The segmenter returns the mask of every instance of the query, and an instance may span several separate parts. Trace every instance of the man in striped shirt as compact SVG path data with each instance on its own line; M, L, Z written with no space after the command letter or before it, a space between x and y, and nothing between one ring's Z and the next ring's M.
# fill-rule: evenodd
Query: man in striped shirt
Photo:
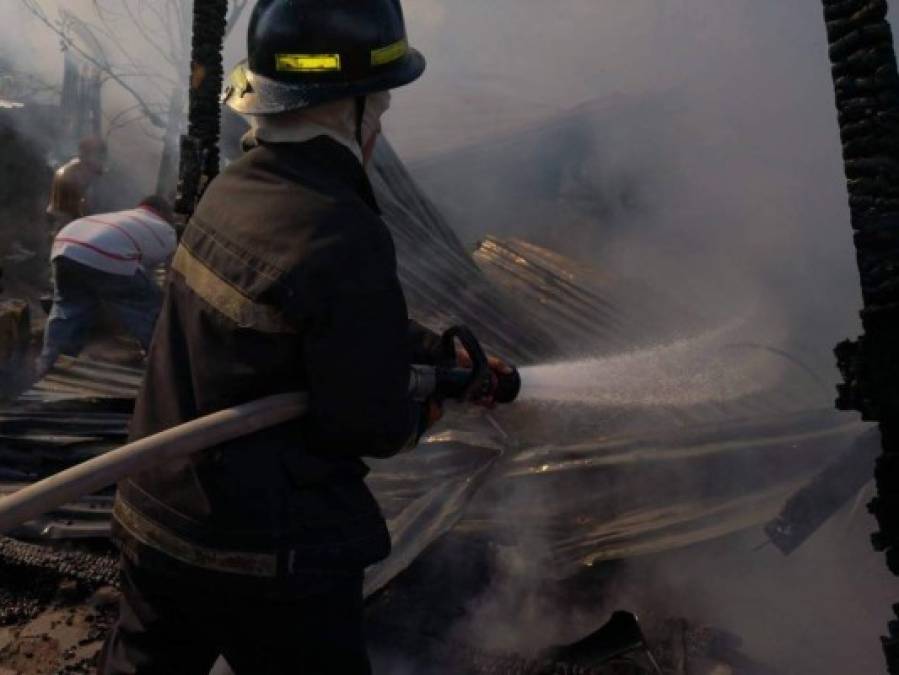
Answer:
M61 354L76 356L84 346L89 331L102 307L106 307L130 334L137 338L144 350L148 349L163 295L152 278L152 270L172 258L177 242L171 206L162 198L154 196L143 199L137 208L120 212L84 217L69 223L55 237L51 253L53 273L53 306L46 326L43 349L36 366L38 378L44 376Z

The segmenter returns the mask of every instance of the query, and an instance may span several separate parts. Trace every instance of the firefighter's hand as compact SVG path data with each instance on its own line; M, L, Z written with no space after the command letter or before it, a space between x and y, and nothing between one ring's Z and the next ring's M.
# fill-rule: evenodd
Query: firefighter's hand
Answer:
M491 409L496 406L496 402L492 392L496 390L498 375L506 375L511 374L515 369L498 357L494 356L488 356L488 365L491 371L492 385L490 388L491 394L483 398L472 401L477 405ZM462 347L457 347L456 354L457 366L464 368L471 368L473 364L470 356L466 350Z

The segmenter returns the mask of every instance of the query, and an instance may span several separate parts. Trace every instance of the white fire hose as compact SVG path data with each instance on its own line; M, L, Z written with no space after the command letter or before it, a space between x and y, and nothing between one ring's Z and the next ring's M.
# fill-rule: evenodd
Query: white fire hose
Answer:
M302 416L307 410L308 395L300 391L267 397L220 411L134 442L61 472L0 499L0 534L4 534L39 516L161 463L189 456L198 452ZM521 378L514 367L503 373L492 373L488 359L473 333L464 326L456 326L445 332L444 339L454 345L457 339L463 344L472 362L467 368L412 365L408 391L414 400L424 401L435 394L441 399L474 400L481 396L488 397L499 403L511 403L517 398L521 389Z
M302 393L288 393L269 397L223 410L139 440L70 468L0 499L0 534L5 533L43 514L164 462L186 457L203 450L291 420L304 414L307 407L307 395Z

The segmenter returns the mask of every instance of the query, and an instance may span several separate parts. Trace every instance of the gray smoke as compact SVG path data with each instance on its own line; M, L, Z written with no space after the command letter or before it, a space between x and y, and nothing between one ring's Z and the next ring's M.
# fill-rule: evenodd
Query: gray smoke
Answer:
M407 0L406 11L411 38L430 59L424 80L397 93L385 124L387 135L467 242L492 234L529 237L615 275L637 277L711 316L733 317L763 306L752 334L761 341L788 331L787 342L829 382L837 379L830 350L837 341L856 334L860 304L820 3L816 0L556 0ZM793 559L768 551L750 553L757 532L722 542L712 557L687 550L674 557L633 562L636 577L685 604L679 610L745 635L751 652L790 673L830 675L880 670L878 637L899 589L864 540L874 526L862 509L832 524ZM63 68L58 39L25 12L18 0L5 0L0 7L0 59L56 83ZM152 186L162 146L136 125L111 136L113 160L139 185ZM179 78L125 19L115 34L133 53L136 74L128 80L139 92L163 106L167 90L141 71ZM474 627L515 619L507 615L525 584L502 587L480 602ZM94 0L44 0L39 4L55 19L59 8L91 21ZM122 88L107 82L103 98L110 117L134 104ZM530 631L486 641L507 648L519 647L546 627L535 621ZM230 67L242 56L244 20L229 40L225 61ZM563 132L542 133L559 116L575 120ZM624 591L618 601L639 603L638 594ZM529 569L521 574L529 585L540 577ZM529 134L543 143L523 149ZM535 600L534 614L547 609ZM485 171L469 171L472 160Z
M564 0L560 3L460 0L409 4L411 31L429 54L431 67L425 81L398 94L386 127L399 152L409 158L420 179L468 242L490 234L526 236L614 274L638 277L713 315L735 318L754 308L754 336L787 345L830 383L837 379L830 350L836 342L857 333L860 302L820 2L757 2ZM744 635L749 653L789 673L833 675L883 670L879 642L897 586L867 542L873 520L855 504L791 559L771 550L751 551L764 537L755 530L712 547L633 563L635 588L648 586L669 599L672 609ZM563 609L548 615L534 580L545 568L515 584L519 559L494 592L479 601L469 630L491 645L511 646L506 619L520 619L518 645L539 645L571 627ZM547 123L561 115L577 119L566 133L545 133ZM619 604L644 607L647 594L623 590ZM570 198L572 185L594 200L581 208ZM550 178L528 175L541 162ZM531 135L538 147L522 150ZM539 542L525 553L539 554Z
M856 312L859 302L822 17L818 1L706 3L698 0L540 3L499 0L488 5L472 2L411 4L409 11L412 34L425 44L432 66L424 82L399 93L386 126L399 151L421 167L421 176L435 200L450 213L468 241L487 234L524 234L608 270L633 273L686 295L714 286L717 297L696 299L717 304L734 300L720 283L727 278L727 290L743 281L802 317L796 326L822 350L857 330ZM543 148L536 161L579 155L579 192L603 196L611 184L626 194L606 208L603 219L586 218L572 206L543 205L525 195L503 193L525 169L495 157L489 166L505 173L448 176L433 155L454 157L451 148L472 146L533 129L579 106L577 135L550 137L561 148ZM494 155L515 155L518 149L497 143L490 147Z

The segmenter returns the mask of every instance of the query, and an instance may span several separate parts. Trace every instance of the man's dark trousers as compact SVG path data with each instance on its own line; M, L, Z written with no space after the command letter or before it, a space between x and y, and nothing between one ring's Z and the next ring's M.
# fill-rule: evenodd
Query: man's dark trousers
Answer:
M102 675L207 675L220 654L224 656L236 675L371 675L363 632L362 574L323 575L319 581L312 575L309 595L286 597L279 601L230 593L227 588L187 587L147 573L123 559L121 576L122 596L119 623L107 642L99 671Z
M41 374L49 370L60 354L77 356L84 346L91 328L100 315L102 307L106 307L128 332L137 339L144 350L148 350L163 298L161 290L142 270L131 276L108 273L63 257L58 257L52 262L54 291L53 304L47 323L39 367Z

